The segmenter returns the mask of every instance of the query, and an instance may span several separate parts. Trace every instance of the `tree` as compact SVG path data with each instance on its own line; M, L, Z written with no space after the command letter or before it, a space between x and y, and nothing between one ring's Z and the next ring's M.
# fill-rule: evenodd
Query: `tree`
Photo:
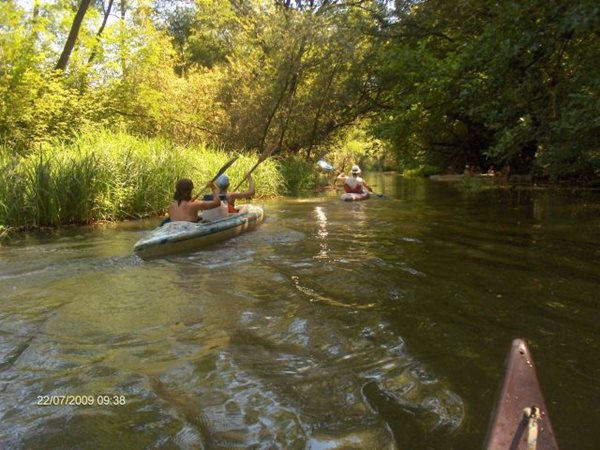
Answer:
M598 69L598 48L599 10L597 4L588 0L573 2L546 2L539 0L526 3L464 0L452 4L438 0L419 2L399 2L398 16L382 30L389 40L381 54L379 80L389 94L386 99L389 109L382 114L378 132L383 137L393 140L397 149L418 148L421 159L439 164L465 164L507 163L518 171L570 176L575 173L592 175L598 168L597 158L593 157L599 148L591 136L597 135L598 125L592 121L574 123L574 118L593 115L599 92L597 78L593 73ZM565 154L570 154L578 169L567 169ZM575 149L584 135L590 152ZM593 169L581 171L585 165Z
M65 71L77 39L81 25L92 0L82 0L76 13L66 41L62 52L56 65L55 69Z

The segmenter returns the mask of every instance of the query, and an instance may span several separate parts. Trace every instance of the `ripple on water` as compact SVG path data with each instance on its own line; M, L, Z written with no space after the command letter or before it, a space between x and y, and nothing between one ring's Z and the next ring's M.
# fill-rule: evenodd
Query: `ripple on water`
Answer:
M248 360L248 365L264 377L277 380L283 391L290 390L294 392L304 418L324 409L332 411L332 417L340 417L335 413L343 411L348 425L347 429L335 421L329 425L334 429L343 428L349 433L357 423L372 416L370 405L363 403L362 386L370 381L375 381L380 389L388 398L401 405L408 405L413 409L425 412L437 419L431 427L444 426L454 431L462 421L464 414L460 398L450 390L445 383L433 376L407 353L403 340L394 334L388 325L373 317L367 312L361 312L356 320L361 323L376 321L370 326L344 328L342 332L323 318L306 316L300 321L286 314L270 315L268 319L248 314L244 314L244 324L249 325L244 332L232 338L232 344L240 347L240 357L263 361L259 366ZM358 411L353 423L351 411ZM318 392L330 392L325 398ZM440 402L432 402L439 397ZM290 400L289 392L285 397Z
M11 362L6 378L17 382L3 385L11 406L0 410L7 420L2 429L21 423L15 444L36 447L44 431L54 444L64 432L65 442L75 445L87 438L104 445L113 443L110 436L124 436L123 444L141 447L254 448L396 448L396 440L384 408L407 410L422 419L428 430L443 428L454 431L463 420L462 401L452 390L451 386L412 356L399 328L392 325L384 316L390 300L415 299L413 285L429 273L409 257L426 245L413 238L412 232L386 237L387 250L395 246L397 253L391 256L373 242L366 205L332 205L319 201L317 221L304 213L285 220L276 218L254 232L198 252L149 262L102 247L101 241L62 240L44 254L49 260L25 267L22 278L31 289L31 300L12 294L12 314L19 314L24 323L34 323L23 311L37 303L48 311L35 310L43 319L35 324L35 339L28 343L11 336L11 345L2 348ZM22 403L35 400L35 392L57 394L67 392L98 393L112 388L129 396L126 409L34 409ZM351 211L358 221L349 225L346 215ZM136 236L123 237L129 250ZM393 223L382 221L380 227Z

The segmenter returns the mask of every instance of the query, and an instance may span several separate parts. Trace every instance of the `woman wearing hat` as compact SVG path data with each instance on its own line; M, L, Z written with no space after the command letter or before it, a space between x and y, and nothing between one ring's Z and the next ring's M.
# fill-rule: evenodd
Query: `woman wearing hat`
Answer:
M221 174L216 180L216 184L219 189L219 194L220 204L212 209L205 210L202 215L203 220L212 221L227 218L231 212L234 214L240 212L235 207L235 201L238 199L251 198L255 193L255 188L253 180L250 174L245 178L248 182L248 190L244 192L227 192L229 185L229 177L225 174ZM208 195L203 199L207 200L214 197L212 195Z
M338 176L338 179L343 179L344 183L343 187L346 193L352 193L361 194L365 193L365 189L371 192L373 192L370 186L366 183L362 177L360 177L361 171L360 167L358 165L354 165L351 170L350 176L346 176L343 172Z

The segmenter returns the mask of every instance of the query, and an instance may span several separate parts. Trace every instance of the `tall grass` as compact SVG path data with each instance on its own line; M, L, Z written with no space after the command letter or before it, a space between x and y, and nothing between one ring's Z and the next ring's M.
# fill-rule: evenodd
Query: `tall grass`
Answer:
M0 230L10 227L52 227L67 224L83 224L101 220L117 220L161 214L171 201L175 183L179 178L190 177L199 188L213 177L219 169L232 155L222 150L202 146L181 148L159 139L146 139L118 133L101 132L82 135L69 145L59 143L45 147L25 157L11 155L8 149L0 146L0 169L2 176L0 187ZM276 161L266 160L253 174L259 196L273 196L280 190L283 183ZM237 184L244 174L256 161L257 155L242 155L228 172L233 184Z

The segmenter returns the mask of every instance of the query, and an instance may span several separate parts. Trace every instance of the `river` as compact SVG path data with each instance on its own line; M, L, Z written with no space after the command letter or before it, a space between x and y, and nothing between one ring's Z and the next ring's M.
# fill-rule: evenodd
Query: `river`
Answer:
M144 262L132 254L133 244L158 223L157 219L22 235L0 247L0 443L2 448L84 448L421 449L476 449L482 446L512 339L523 336L531 347L556 436L562 448L595 449L600 399L600 198L592 193L574 195L564 190L488 190L476 193L460 191L456 184L386 175L366 178L385 198L352 203L341 202L334 193L261 201L268 219L255 231L195 253Z

